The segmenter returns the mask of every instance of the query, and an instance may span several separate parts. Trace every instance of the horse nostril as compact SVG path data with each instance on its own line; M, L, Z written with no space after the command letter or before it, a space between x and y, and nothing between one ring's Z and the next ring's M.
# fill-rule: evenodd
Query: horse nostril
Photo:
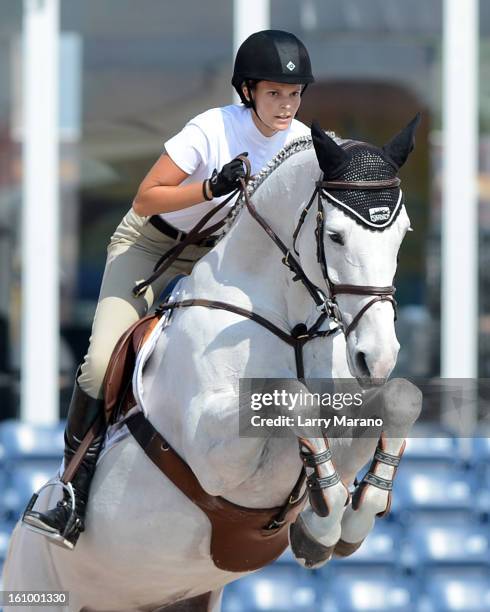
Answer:
M370 372L367 363L365 354L361 351L356 354L356 364L358 369L360 373L363 377L370 377Z

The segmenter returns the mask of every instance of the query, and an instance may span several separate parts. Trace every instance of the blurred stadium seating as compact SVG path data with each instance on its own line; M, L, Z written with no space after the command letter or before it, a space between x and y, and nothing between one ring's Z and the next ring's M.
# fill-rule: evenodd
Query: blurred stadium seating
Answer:
M5 420L0 425L0 464L12 462L35 460L56 459L61 462L64 446L63 435L65 423L61 421L53 427L47 426L26 424L15 420Z
M490 611L490 437L463 441L429 426L418 429L420 437L410 439L395 482L392 511L388 517L377 520L373 531L355 554L345 559L335 559L317 570L308 571L298 565L289 549L273 564L227 586L223 598L223 612L293 611L298 612L355 612L363 610L379 612L473 612ZM0 428L0 567L5 557L10 534L32 492L56 474L62 457L64 422L50 428L27 425L14 421L4 421Z

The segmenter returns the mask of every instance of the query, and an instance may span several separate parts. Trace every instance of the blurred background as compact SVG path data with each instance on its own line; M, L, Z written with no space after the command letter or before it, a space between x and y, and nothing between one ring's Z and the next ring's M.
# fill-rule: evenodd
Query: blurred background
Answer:
M59 404L53 423L35 425L21 412L22 366L22 273L26 247L22 235L25 188L23 105L25 48L22 44L29 1L1 0L0 7L0 417L0 531L0 561L11 528L31 490L53 474L62 451L62 431L75 371L86 350L110 236L130 206L140 182L162 151L164 141L202 110L232 103L231 75L238 34L236 21L240 3L229 0L138 0L61 0L59 4L59 369ZM432 378L446 374L441 365L441 309L443 181L445 91L444 68L448 44L444 13L451 0L253 0L248 9L263 5L270 27L292 31L308 46L317 82L306 91L298 118L308 124L313 119L342 136L383 144L419 111L423 114L416 149L402 174L406 204L414 230L403 242L396 282L400 313L396 331L402 345L396 375ZM410 442L393 513L373 534L371 543L348 560L311 573L301 569L287 554L275 565L227 589L225 611L266 610L490 610L488 463L490 449L487 438L470 440L428 424L425 438ZM474 364L469 376L490 378L490 0L480 0L475 40L477 91L474 121L476 126L475 267L476 286ZM461 306L462 328L454 328L454 335L463 334L468 315L461 295L452 296ZM465 254L465 245L454 240L453 251ZM44 297L42 293L28 306L34 310ZM465 219L467 201L460 201L461 213ZM467 73L458 69L463 88Z

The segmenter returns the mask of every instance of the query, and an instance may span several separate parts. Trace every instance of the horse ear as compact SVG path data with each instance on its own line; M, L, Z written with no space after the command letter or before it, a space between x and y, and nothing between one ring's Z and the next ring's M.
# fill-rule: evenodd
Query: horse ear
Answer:
M396 167L398 169L403 165L414 148L415 142L415 133L421 119L420 113L417 113L413 119L409 122L407 126L403 129L386 144L383 147L383 152Z
M311 128L311 132L313 144L320 167L323 172L326 179L330 179L337 178L341 173L350 158L348 154L331 138L324 132L317 121L313 121Z

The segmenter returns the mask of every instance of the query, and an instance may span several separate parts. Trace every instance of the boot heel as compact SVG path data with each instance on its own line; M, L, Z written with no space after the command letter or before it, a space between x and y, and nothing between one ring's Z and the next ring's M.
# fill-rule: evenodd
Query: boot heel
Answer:
M72 549L73 545L68 542L65 537L74 524L76 519L75 508L75 493L71 483L64 483L58 478L55 480L51 479L33 494L24 511L21 521L24 526L32 531L49 537L52 541L60 539L67 542L66 547ZM41 521L36 518L36 511L33 511L34 506L41 492L47 487L61 486L63 490L69 497L70 505L71 509L69 518L66 526L62 533L43 525Z

